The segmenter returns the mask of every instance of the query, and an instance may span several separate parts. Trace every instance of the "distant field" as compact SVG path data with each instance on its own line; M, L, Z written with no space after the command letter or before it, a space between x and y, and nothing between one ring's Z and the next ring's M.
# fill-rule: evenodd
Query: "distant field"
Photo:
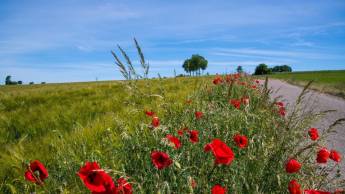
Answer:
M20 166L29 159L38 159L56 164L60 161L69 162L78 161L87 155L75 154L83 145L85 150L93 150L92 154L101 155L99 150L104 150L102 141L106 137L112 139L112 146L116 146L119 135L109 137L109 130L120 135L124 131L135 128L138 124L151 122L144 114L144 110L153 110L160 115L164 115L167 109L174 110L179 107L205 78L175 78L160 80L138 81L139 89L119 81L76 83L33 85L0 86L0 146L2 150L0 154L0 194L5 186L2 182L11 182L13 177L23 177L22 172L9 166ZM64 176L75 178L75 172ZM115 162L108 156L106 160L110 162ZM75 145L76 149L70 149L71 144Z
M345 98L345 70L336 70L334 71L308 71L302 72L282 73L270 75L268 76L271 78L281 79L285 80L290 83L298 85L303 86L308 82L310 81L314 81L314 82L311 87L311 88L319 91L328 93L334 95L340 96L344 98Z
M113 121L114 117L121 119L130 116L134 119L127 124L135 125L136 121L140 121L143 117L143 110L147 108L159 111L163 102L161 97L153 96L132 96L128 94L130 89L128 88L119 81L111 81L107 82L98 82L76 83L14 86L4 86L0 87L0 144L1 146L18 141L22 137L26 136L27 141L34 145L37 144L36 139L41 144L45 137L50 136L54 133L66 134L80 127L95 128L107 126L114 126L116 122ZM188 95L197 82L197 79L190 79L181 78L164 80L162 85L157 85L158 80L151 80L150 84L145 81L138 81L142 92L155 94L156 93L161 93L161 90L170 91L164 95L164 102L181 102L186 99Z

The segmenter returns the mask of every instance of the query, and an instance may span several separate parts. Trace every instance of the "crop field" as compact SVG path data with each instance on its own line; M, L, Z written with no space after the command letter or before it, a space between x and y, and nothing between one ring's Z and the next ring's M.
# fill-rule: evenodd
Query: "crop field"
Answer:
M153 109L158 113L163 112L167 105L173 106L184 101L190 93L197 85L197 80L192 78L188 79L181 78L161 81L155 80L140 82L137 84L145 94L136 96L131 93L133 89L119 81L104 82L36 85L0 87L0 143L2 150L0 157L1 164L0 169L1 183L7 182L11 178L16 177L23 178L21 171L17 172L11 167L15 165L21 167L23 162L27 162L31 159L38 158L43 161L57 162L61 164L69 164L86 154L96 155L101 154L102 138L110 132L118 134L112 138L112 144L116 145L120 132L132 129L139 124L147 120L143 114L144 109ZM75 152L82 147L90 152L76 156ZM60 154L66 154L61 161ZM2 191L6 186L2 183L1 187ZM73 145L75 150L66 147ZM161 96L153 96L158 92ZM55 150L59 149L60 153Z
M310 132L310 123L322 116L317 113L302 115L285 115L286 107L280 102L269 100L267 88L257 82L252 77L237 74L212 77L182 78L119 81L0 87L0 143L2 150L0 154L0 193L151 193L247 193L287 193L293 190L327 190L332 192L345 186L344 181L339 179L340 173L337 158L333 155L326 158L322 153L328 151L321 147L324 143L324 133Z
M335 70L331 71L312 71L300 72L284 73L280 73L269 75L270 78L273 78L282 79L294 84L302 86L306 85L308 81L314 81L314 82L311 87L313 89L342 97L345 98L345 70Z

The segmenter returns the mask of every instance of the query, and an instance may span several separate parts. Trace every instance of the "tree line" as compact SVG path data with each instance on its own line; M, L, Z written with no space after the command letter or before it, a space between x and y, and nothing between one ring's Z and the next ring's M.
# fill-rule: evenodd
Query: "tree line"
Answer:
M262 63L263 64L259 64L255 69L254 75L261 75L274 73L291 72L292 72L292 68L288 65L274 66L273 68L269 68L266 64Z
M5 79L5 85L21 85L24 83L21 81L14 81L13 82L12 77L11 75L7 75ZM30 85L36 84L33 82L29 82L29 86ZM46 84L46 82L41 82L41 84Z

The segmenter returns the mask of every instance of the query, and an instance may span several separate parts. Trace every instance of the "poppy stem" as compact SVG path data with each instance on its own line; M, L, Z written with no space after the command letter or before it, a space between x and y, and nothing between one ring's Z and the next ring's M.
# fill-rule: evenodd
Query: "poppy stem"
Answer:
M208 174L207 176L210 180L210 178L214 171L217 166L215 163L213 167L211 170Z

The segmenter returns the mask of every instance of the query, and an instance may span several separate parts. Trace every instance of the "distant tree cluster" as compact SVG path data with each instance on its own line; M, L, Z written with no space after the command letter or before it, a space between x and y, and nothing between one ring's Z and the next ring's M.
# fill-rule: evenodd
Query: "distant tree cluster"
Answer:
M291 67L287 65L275 66L273 68L269 68L267 65L262 63L257 66L255 70L254 75L261 75L274 73L285 72L292 72L292 68Z
M186 72L190 74L191 76L193 72L194 74L195 75L201 75L201 70L203 71L207 68L208 62L205 58L197 54L193 54L191 58L185 60L182 66Z
M290 66L286 65L281 65L283 66L275 66L272 68L272 72L292 72L292 68Z
M238 66L236 70L238 73L243 73L243 69L242 66Z
M20 85L24 82L20 81L12 81L11 78L12 78L9 74L7 77L6 75L5 81L5 85L18 85L16 84Z
M7 75L5 79L5 85L21 85L24 83L21 81L12 81L12 77L11 75ZM33 82L29 82L29 85L33 85L35 83ZM41 82L41 84L46 84L46 82Z

